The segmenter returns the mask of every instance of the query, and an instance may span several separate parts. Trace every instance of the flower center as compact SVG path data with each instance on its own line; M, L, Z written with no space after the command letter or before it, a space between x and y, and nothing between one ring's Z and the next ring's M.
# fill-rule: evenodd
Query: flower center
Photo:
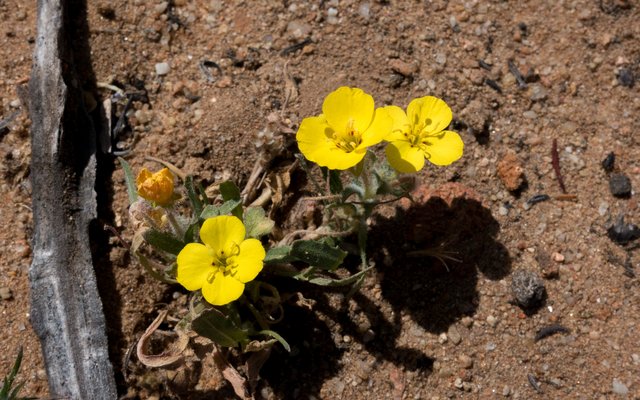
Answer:
M226 276L230 275L235 276L238 265L235 258L240 252L239 244L233 243L230 249L219 250L213 257L212 268L207 277L207 282L212 283L217 273L222 272Z
M418 148L426 154L430 153L426 150L433 144L429 140L430 137L435 137L439 133L431 131L433 130L429 128L432 121L428 119L421 124L411 126L407 125L403 133L407 141L409 141L412 146Z
M348 153L353 151L361 144L362 140L361 133L354 128L354 119L349 119L347 126L344 132L340 132L334 131L332 137L334 144L340 149Z

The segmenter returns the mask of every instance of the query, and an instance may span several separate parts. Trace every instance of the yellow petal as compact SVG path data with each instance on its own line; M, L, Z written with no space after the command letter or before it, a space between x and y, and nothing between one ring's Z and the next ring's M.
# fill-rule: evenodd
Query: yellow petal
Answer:
M418 148L413 146L407 141L396 141L390 143L385 150L389 164L398 171L402 173L411 173L419 171L423 168L425 160L425 154Z
M365 148L380 143L391 132L393 124L393 120L387 111L383 108L379 108L375 111L373 120L370 126L362 134L362 141L358 147L358 149Z
M177 273L176 278L178 282L188 290L192 291L200 289L206 282L207 276L214 270L212 266L213 258L211 251L206 246L199 243L189 243L181 250L177 257Z
M405 140L405 136L404 134L408 131L410 127L408 118L405 112L400 107L396 106L387 106L383 108L388 114L392 119L392 124L391 131L385 138L386 141L392 141Z
M245 235L245 228L241 220L234 216L218 216L205 220L200 230L200 237L203 243L210 247L216 256L230 256L233 252L235 247L244 241Z
M152 174L148 169L144 168L143 168L139 173L136 178L136 184L138 187L141 186L143 182L144 182L152 176Z
M373 120L374 112L374 100L370 95L358 88L340 87L325 98L322 108L324 114L330 126L338 132L344 133L350 125L358 131L363 132L367 129Z
M358 164L364 157L366 153L366 148L360 149L360 148L348 153L336 147L318 153L318 158L315 162L320 166L326 167L332 170L346 170Z
M415 99L411 101L407 109L407 113L409 121L413 126L422 127L428 132L432 133L439 132L448 127L452 119L452 112L448 105L441 99L431 96L427 96L421 98Z
M263 262L266 253L260 241L256 239L247 239L240 244L240 254L229 261L237 264L235 271L234 278L243 283L253 280L263 268Z
M229 275L226 275L221 271L216 273L211 284L207 281L202 288L202 294L206 301L213 305L224 305L238 299L242 295L245 285Z
M448 131L444 131L436 135L427 137L429 144L426 150L428 154L426 156L431 163L441 166L448 165L462 157L464 144L460 136L456 132Z
M318 156L318 152L328 151L331 148L337 148L331 138L333 131L329 126L323 115L315 117L310 117L303 119L296 135L298 146L303 155L309 160L317 163Z

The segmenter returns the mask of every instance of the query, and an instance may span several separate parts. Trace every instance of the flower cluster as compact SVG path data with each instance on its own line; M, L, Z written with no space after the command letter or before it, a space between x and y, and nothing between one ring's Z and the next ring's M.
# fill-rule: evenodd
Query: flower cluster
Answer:
M402 173L417 172L423 168L425 159L436 165L448 165L462 157L464 143L456 132L446 130L452 119L452 111L443 100L430 96L414 99L407 108L406 112L397 106L375 108L373 98L359 88L340 87L325 98L322 108L322 115L306 118L301 122L296 138L300 150L307 159L329 169L344 170L355 166L362 161L368 148L383 141L389 142L386 148L387 161L393 168Z

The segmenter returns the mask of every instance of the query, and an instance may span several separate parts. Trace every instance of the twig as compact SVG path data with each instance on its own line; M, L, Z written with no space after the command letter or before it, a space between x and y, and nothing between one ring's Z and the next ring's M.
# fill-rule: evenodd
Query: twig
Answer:
M551 157L552 155L552 164L555 174L557 180L559 184L561 190L563 194L567 193L564 183L560 168L558 151L557 144L557 140L554 138L552 142Z
M280 53L281 56L285 56L287 55L303 48L308 44L312 43L312 42L311 38L307 38L302 41L298 43L292 45L282 50Z
M310 201L308 202L315 201L334 200L340 199L341 195L327 195L325 196L305 197L304 197L299 200L304 201Z
M279 242L278 246L285 245L291 242L296 236L309 235L316 235L319 237L344 237L353 234L353 230L342 231L336 232L323 232L319 230L306 230L297 230L292 232L288 234Z
M510 71L514 76L515 77L518 84L518 88L520 89L524 89L528 86L524 78L517 67L512 60L508 60L508 67Z

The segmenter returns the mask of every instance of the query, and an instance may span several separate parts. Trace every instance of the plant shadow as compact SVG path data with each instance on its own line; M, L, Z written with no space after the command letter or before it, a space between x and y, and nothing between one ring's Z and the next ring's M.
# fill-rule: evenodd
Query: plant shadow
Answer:
M402 310L407 310L418 324L428 332L437 333L447 332L448 327L464 316L473 314L477 308L479 300L477 288L479 273L490 280L498 280L508 275L511 269L511 260L507 250L497 239L500 227L487 208L475 200L463 197L453 198L449 204L440 197L430 197L426 202L414 204L406 209L398 208L395 216L387 218L378 216L370 236L369 248L380 250L375 257L381 277L382 296L390 303L397 314Z
M270 357L263 367L260 374L264 383L274 392L278 399L319 398L322 383L338 374L341 369L340 360L344 350L336 346L331 327L318 316L316 306L312 307L284 303L284 312L286 317L282 322L274 326L275 330L288 341L291 347L291 353L286 352L280 345L276 344Z

